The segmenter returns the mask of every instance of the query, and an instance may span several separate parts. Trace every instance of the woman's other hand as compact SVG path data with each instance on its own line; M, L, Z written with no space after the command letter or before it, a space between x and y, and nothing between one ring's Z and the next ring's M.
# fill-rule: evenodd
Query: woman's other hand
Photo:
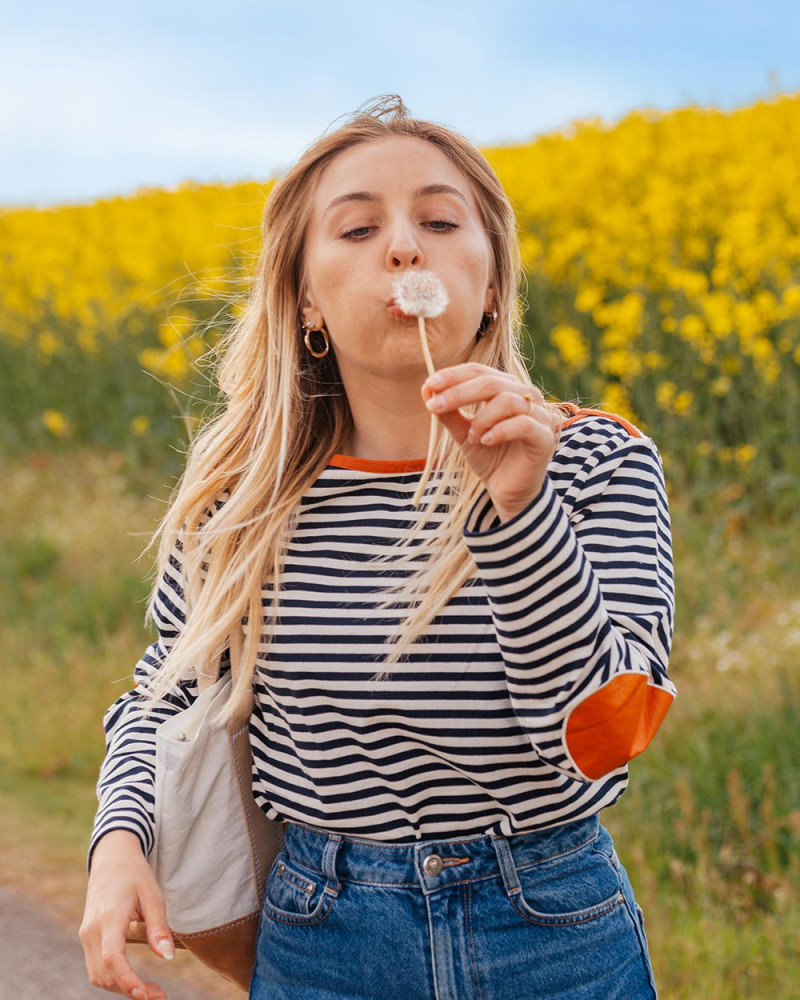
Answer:
M143 981L131 968L126 955L126 936L130 920L144 921L151 950L160 957L171 958L174 954L174 943L167 924L164 900L152 870L144 855L138 838L128 831L116 830L105 835L97 844L93 853L84 916L80 932L89 979L94 986L138 1000L166 1000L166 994L156 983Z
M508 374L474 362L437 370L423 385L423 397L429 410L436 414L462 451L470 466L483 482L501 521L507 521L527 508L543 488L548 464L553 456L557 438L551 416L538 389L520 382ZM463 412L461 408L477 404L478 408L474 415Z

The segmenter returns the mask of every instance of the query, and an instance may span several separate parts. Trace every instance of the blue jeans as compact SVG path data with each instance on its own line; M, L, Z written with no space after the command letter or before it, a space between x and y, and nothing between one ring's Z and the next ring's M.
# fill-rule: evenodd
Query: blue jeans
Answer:
M607 830L594 817L532 834L394 844L341 836L297 825L288 826L285 848L271 870L262 914L250 1000L654 1000L656 994L640 912Z

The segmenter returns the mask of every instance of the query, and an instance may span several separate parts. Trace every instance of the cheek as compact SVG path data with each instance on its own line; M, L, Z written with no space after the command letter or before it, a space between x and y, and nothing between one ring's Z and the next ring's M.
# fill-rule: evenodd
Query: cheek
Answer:
M452 299L464 313L471 317L477 317L476 327L482 317L491 273L488 260L473 256L464 260L464 264L457 272L459 276L453 291Z
M347 261L333 255L319 255L310 259L306 274L307 288L312 299L322 311L330 313L348 306L352 307L353 299L357 294L359 272Z
M465 245L460 248L460 252L452 258L455 270L464 286L481 299L481 305L489 282L493 267L493 258L490 246L482 234L474 234L472 239Z

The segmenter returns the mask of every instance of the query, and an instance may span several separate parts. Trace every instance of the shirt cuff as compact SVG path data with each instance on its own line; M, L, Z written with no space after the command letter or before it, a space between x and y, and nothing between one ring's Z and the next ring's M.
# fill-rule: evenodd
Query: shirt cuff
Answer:
M555 491L549 477L546 475L541 490L525 509L507 521L501 523L488 492L484 491L474 504L467 517L464 532L465 540L476 539L486 536L495 536L497 541L513 539L522 529L527 536L538 521L546 516L555 496Z

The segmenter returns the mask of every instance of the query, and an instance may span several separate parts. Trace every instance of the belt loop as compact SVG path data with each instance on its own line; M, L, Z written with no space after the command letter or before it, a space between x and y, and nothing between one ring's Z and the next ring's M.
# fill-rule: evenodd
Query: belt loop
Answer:
M520 887L518 876L508 840L503 835L495 835L491 838L497 855L500 871L505 889L508 895L519 893Z
M324 848L322 858L322 869L327 881L326 891L329 891L332 895L337 896L341 888L341 884L337 875L335 863L337 854L342 841L342 836L335 834L330 834Z

